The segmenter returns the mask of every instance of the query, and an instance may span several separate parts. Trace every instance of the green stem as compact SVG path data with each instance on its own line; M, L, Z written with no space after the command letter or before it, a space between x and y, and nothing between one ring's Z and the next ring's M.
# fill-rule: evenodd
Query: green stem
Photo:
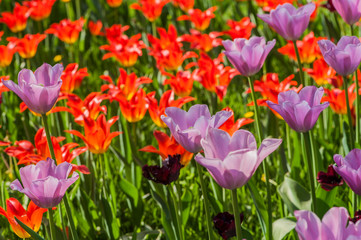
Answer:
M242 240L242 234L240 218L240 214L238 206L237 195L237 188L231 191L232 198L233 208L235 223L236 232L237 240Z
M353 197L353 206L354 214L358 209L358 198L357 194L354 194L356 193L352 191Z
M65 207L67 216L69 220L71 233L74 240L79 240L79 238L76 231L74 221L72 217L71 211L68 201L68 197L67 192L63 198L63 200Z
M263 161L262 164L263 169L265 177L266 188L267 194L267 205L268 221L268 225L267 227L268 233L266 237L268 240L272 239L272 214L271 203L272 205L271 199L271 195L269 179L269 175L267 166L265 161ZM258 107L257 100L255 96L255 93L253 84L250 77L248 77L249 87L250 85L251 91L252 99L254 103L254 109L255 117L256 129L259 145L262 141L261 128L258 111Z
M30 69L31 71L31 63L29 58L26 59L27 69Z
M207 191L205 184L203 180L203 176L201 168L199 164L197 162L196 164L198 175L200 182L203 197L203 201L205 206L206 219L207 227L209 238L207 239L212 240L214 239L211 222L210 215L210 207L208 198Z
M292 161L291 145L290 132L290 128L288 124L286 122L285 126L286 124L286 131L287 147L287 154L290 165Z
M51 239L54 240L55 238L55 228L54 223L53 212L51 208L49 208L48 211L49 222L51 235Z
M355 148L354 145L355 147L354 135L353 130L352 119L350 107L349 101L348 88L347 78L343 78L343 82L345 94L347 109L347 114L349 127L350 133L350 142L351 150Z
M169 186L168 184L168 189L171 197L172 199L172 203L174 206L175 211L176 219L175 219L177 223L175 225L177 226L179 235L179 239L182 240L183 240L183 232L182 223L179 215L182 210L178 208L177 202L174 192L173 194L173 189L170 184Z
M355 133L356 139L356 146L359 147L360 142L360 138L359 134L360 134L359 122L360 118L359 120L360 115L359 110L359 102L360 100L358 91L359 91L358 73L356 68L355 75L356 93L356 107L355 105L356 111L356 122L355 120L356 128L356 135ZM354 29L353 25L350 25L351 29L351 35L354 36Z
M48 144L48 145L52 159L56 161L55 153L54 150L51 139L51 136L47 120L47 116L46 114L42 114L42 118L44 127L45 128L46 136Z
M305 86L304 83L304 75L303 71L302 64L299 53L297 46L296 40L293 41L293 42L297 58L297 61L299 69L300 80L302 85Z
M316 207L316 200L315 187L314 176L312 158L311 149L310 136L309 132L304 132L306 133L302 133L304 144L304 158L306 158L309 175L311 192L312 207L312 211L315 212L317 208Z

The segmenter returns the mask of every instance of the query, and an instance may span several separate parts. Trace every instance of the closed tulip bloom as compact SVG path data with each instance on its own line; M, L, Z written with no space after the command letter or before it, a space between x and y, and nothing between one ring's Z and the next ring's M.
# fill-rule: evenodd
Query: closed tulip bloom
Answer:
M19 72L18 77L18 85L10 80L2 82L8 88L17 94L32 111L39 114L44 114L51 110L58 98L62 82L60 78L64 67L60 64L56 64L53 68L51 65L45 63L34 72L28 69L24 69Z
M214 179L221 187L232 190L245 185L252 176L262 161L269 155L278 148L282 141L282 139L267 139L263 140L259 149L257 151L257 144L253 134L245 130L239 130L234 133L232 137L225 131L218 129L210 128L206 137L201 140L201 144L203 148L205 156L197 154L195 158L196 161L207 169Z
M282 116L283 118L292 129L298 132L306 132L312 129L316 122L320 114L323 110L329 106L329 103L327 102L320 104L320 102L324 93L324 89L322 87L318 88L314 86L307 86L302 89L298 94L293 90L282 92L278 95L278 104L271 102L272 101L267 101L268 106Z
M219 128L233 113L226 111L222 111L218 112L212 117L210 113L207 105L202 105L198 104L191 107L188 112L176 107L170 107L166 108L165 113L167 116L162 115L161 118L164 122L169 128L175 140L189 152L196 153L202 150L201 139L205 137L209 128Z
M361 43L359 39L354 36L343 36L336 45L329 40L321 40L317 42L319 46L322 54L324 58L328 65L335 69L335 70L339 75L346 76L356 71L361 61Z
M266 40L262 37L255 37L250 38L249 40L242 38L238 38L233 41L229 40L222 41L224 48L225 46L226 51L223 51L229 60L233 65L242 75L246 76L250 76L256 74L262 67L267 56L274 46L276 42L275 39L266 43Z
M284 3L286 4L280 5L274 10L270 10L270 14L258 14L257 16L272 27L274 30L284 38L288 40L295 40L299 39L308 26L310 19L310 17L314 11L316 7L314 3L310 3L303 6L297 9L293 5L289 3Z
M358 22L361 17L361 0L333 0L332 2L333 6L339 14L340 14L344 21L350 25L352 25L357 22Z
M352 221L349 221L349 215L347 211L344 207L332 207L323 217L321 222L317 215L312 212L304 210L296 210L294 214L297 220L296 228L295 229L297 232L300 240L338 240L345 239L349 240L354 239L360 239L361 235L361 222L357 222L355 225Z
M69 179L68 177L72 170L72 165L66 161L57 166L52 158L47 158L47 160L38 162L36 165L29 165L20 169L20 175L22 182L22 186L18 179L12 182L10 186L12 190L16 190L26 195L38 206L42 208L52 208L58 205L61 201L66 191L80 176L75 171Z
M342 177L347 184L356 194L361 195L361 150L359 149L354 149L348 153L345 158L338 154L334 154L334 161L336 162L337 166L333 166L334 170Z

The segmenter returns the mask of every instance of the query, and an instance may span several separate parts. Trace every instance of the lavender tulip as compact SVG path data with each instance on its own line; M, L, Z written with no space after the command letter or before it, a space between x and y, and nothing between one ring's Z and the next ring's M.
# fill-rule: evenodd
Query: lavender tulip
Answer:
M333 0L332 3L337 12L340 14L344 21L350 25L352 25L357 22L358 22L361 17L361 0Z
M53 68L51 65L45 63L34 72L28 69L24 69L19 72L18 77L18 85L11 80L3 81L4 85L11 90L16 93L33 112L41 114L44 114L51 110L58 98L62 82L60 78L64 67L60 64L56 64Z
M290 3L286 3L282 5L278 5L276 9L270 11L270 14L258 14L257 16L272 27L274 30L284 38L288 40L295 40L299 39L308 26L310 20L310 16L311 16L315 9L315 3L310 3L305 5L297 9Z
M318 88L314 86L307 86L302 89L298 94L293 90L282 92L278 95L278 104L274 103L270 101L267 101L268 106L275 111L281 115L290 127L294 130L298 132L306 132L312 129L316 122L320 114L323 110L329 106L328 102L320 104L321 99L324 93L323 87Z
M221 41L226 50L227 51L223 51L229 60L233 65L242 75L246 76L250 76L256 74L262 67L267 56L276 43L275 39L266 43L265 39L262 37L253 37L248 40L243 38L238 38L233 41L229 40Z
M317 215L312 212L304 210L296 210L294 214L297 220L296 229L298 235L301 240L339 240L343 239L347 240L356 239L360 239L361 235L361 222L357 222L355 225L352 221L349 221L349 215L346 209L342 207L333 207L324 215L321 222Z
M336 162L337 166L333 166L335 171L342 177L347 184L356 194L361 195L361 150L359 149L354 149L348 153L345 158L338 154L334 155L334 161Z
M253 135L249 131L243 130L239 130L234 133L232 137L226 131L210 128L207 135L201 142L205 156L197 154L195 158L196 161L207 169L214 179L221 187L232 190L240 187L247 183L263 160L270 154L277 149L282 142L282 139L264 139L258 151L256 141Z
M22 182L22 186L18 179L12 182L10 186L12 190L16 190L26 195L38 206L42 208L51 208L57 206L61 201L68 187L72 184L77 180L79 176L75 171L69 179L68 176L72 169L72 165L66 161L62 163L57 166L52 158L47 158L47 160L38 162L36 165L29 165L24 167L20 169L20 175Z
M321 40L317 42L319 46L322 54L324 58L328 65L335 69L337 73L343 76L346 76L356 71L361 61L361 42L357 37L353 36L343 36L338 43L337 46L329 40Z
M199 152L202 148L200 141L206 136L209 127L218 128L233 114L228 111L222 111L218 112L212 117L210 113L207 105L200 105L198 104L191 107L188 112L178 108L174 107L170 107L166 108L165 113L168 116L161 116L161 118L164 122L169 128L176 141L188 151L194 153Z

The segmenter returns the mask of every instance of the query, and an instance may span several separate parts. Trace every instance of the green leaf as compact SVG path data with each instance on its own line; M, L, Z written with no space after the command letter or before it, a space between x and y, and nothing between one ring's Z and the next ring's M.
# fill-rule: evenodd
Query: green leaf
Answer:
M311 197L309 192L302 186L297 182L291 179L292 178L285 177L285 179L283 183L278 187L278 191L283 201L284 201L288 208L291 213L292 213L296 210L302 209L303 210L311 210Z
M273 234L272 232L273 238L275 240L281 240L290 232L295 228L296 224L296 219L294 218L281 218L283 219L279 219L273 222Z
M190 213L191 206L192 200L193 197L191 192L187 189L185 189L181 198L182 204L182 225L185 226L188 220Z
M127 180L125 178L121 177L121 179L119 183L119 185L121 189L128 197L132 198L133 201L135 206L139 205L138 204L139 196L138 189L131 183Z
M20 221L16 216L15 219L20 226L30 235L36 240L46 240L43 238L38 234L26 225Z

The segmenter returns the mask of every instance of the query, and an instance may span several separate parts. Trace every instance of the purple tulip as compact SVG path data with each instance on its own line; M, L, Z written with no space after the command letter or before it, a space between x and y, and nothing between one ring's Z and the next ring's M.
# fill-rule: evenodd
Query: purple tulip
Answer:
M267 56L274 46L276 42L275 39L266 43L265 39L262 37L253 37L248 40L243 38L238 38L233 41L229 40L221 41L226 50L227 51L223 51L229 60L233 65L242 75L246 76L250 76L256 74L262 67Z
M345 239L349 240L354 239L360 239L361 235L361 221L355 224L349 220L349 215L346 209L342 207L333 207L324 215L321 222L317 215L312 212L304 210L296 210L294 214L297 220L296 228L300 240L338 240Z
M226 132L220 129L209 129L208 134L201 142L205 156L197 154L195 158L196 161L207 169L214 179L221 187L232 190L244 186L252 176L262 161L270 154L277 149L282 142L282 139L265 139L258 150L256 141L253 135L249 131L243 130L239 130L234 133L232 137Z
M354 149L348 153L345 158L338 154L334 154L334 161L336 162L337 166L333 166L335 171L342 177L347 184L356 194L361 195L361 150L359 149Z
M16 190L26 195L38 206L42 208L51 208L57 206L61 201L68 187L76 181L79 176L75 171L69 179L68 176L72 170L72 165L66 161L57 166L52 158L47 158L47 160L38 162L36 165L29 165L20 169L20 174L22 185L18 179L12 182L10 186L12 190Z
M294 130L298 132L306 132L312 129L316 122L320 113L329 106L328 102L320 104L321 99L324 93L323 87L318 88L314 86L307 86L302 89L298 95L295 91L291 90L285 92L281 92L278 96L278 104L274 103L270 101L267 101L268 106L275 111L281 115L290 127Z
M344 21L350 25L352 25L357 22L358 22L361 17L361 0L333 0L332 3L337 12L340 14Z
M297 9L290 3L286 3L282 5L278 5L276 9L270 11L270 14L258 14L257 16L272 27L274 30L284 38L288 40L295 40L299 39L308 26L310 19L310 17L314 11L316 7L314 3L310 3L303 6Z
M2 82L8 88L17 94L32 111L40 114L44 114L51 110L58 98L62 82L60 78L64 67L60 64L56 64L53 68L51 65L45 63L34 72L28 69L24 69L19 72L18 77L18 85L10 80Z
M194 153L199 152L202 148L200 140L205 137L209 128L218 128L233 114L228 111L222 111L218 112L212 117L210 113L207 105L202 105L198 104L191 107L188 112L178 108L174 107L170 107L166 108L165 113L167 116L162 115L161 118L163 121L169 128L172 134L176 141L188 151Z
M361 61L361 45L360 41L357 37L353 36L343 36L338 43L337 46L329 40L321 40L317 42L319 46L322 54L324 58L328 65L335 69L337 73L343 76L346 76L356 71Z

